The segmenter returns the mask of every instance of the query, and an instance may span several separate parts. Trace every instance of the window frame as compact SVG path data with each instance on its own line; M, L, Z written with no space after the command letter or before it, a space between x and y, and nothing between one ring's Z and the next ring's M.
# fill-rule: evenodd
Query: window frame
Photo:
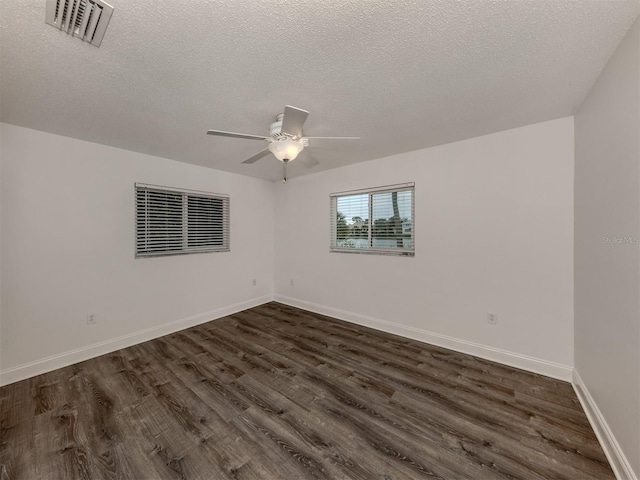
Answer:
M330 252L337 253L346 253L401 256L411 257L415 256L415 182L407 182L405 183L369 188L333 193L329 194L330 200ZM401 248L393 247L387 248L373 247L373 231L372 224L374 196L386 193L401 192L404 191L411 191L411 238L411 248ZM337 215L338 211L337 206L338 202L338 198L356 195L364 195L368 195L368 212L367 227L368 231L367 235L368 247L341 247L337 245L338 225Z
M135 258L148 258L201 253L230 252L230 195L141 183L134 183L134 221L135 237L134 242ZM142 219L140 216L140 209L139 192L154 192L167 194L176 194L181 196L179 209L181 210L179 232L173 234L180 237L180 249L173 248L150 250L146 248L141 248L141 237L148 236L150 226L149 215L146 209ZM190 241L189 235L190 221L195 215L190 213L189 198L194 199L201 198L221 200L222 218L220 225L221 233L221 244L206 244L199 246L189 245ZM167 234L166 243L171 244Z

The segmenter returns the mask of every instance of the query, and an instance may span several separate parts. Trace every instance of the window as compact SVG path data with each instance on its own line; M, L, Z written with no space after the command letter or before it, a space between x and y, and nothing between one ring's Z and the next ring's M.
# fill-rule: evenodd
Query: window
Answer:
M414 256L414 183L405 184L332 194L330 196L331 234L330 250L335 252L368 253Z
M136 256L140 257L221 251L229 251L229 196L173 189L140 184L136 184Z

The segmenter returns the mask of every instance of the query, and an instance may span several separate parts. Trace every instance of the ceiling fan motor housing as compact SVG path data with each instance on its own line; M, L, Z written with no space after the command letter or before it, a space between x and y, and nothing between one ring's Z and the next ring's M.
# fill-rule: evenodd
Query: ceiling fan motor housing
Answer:
M278 114L277 117L276 122L272 123L270 126L270 137L275 138L281 134L282 122L282 114Z
M282 127L284 114L280 113L276 115L276 121L270 125L270 133L271 141L268 148L274 155L277 159L285 163L295 159L300 152L308 145L308 140L302 136L302 129L299 136L295 136L289 133L282 133Z

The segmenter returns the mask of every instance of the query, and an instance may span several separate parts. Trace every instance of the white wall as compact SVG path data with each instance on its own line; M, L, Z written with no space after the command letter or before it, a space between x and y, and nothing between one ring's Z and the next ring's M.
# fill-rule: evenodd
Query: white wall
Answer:
M1 124L2 161L1 179L2 232L1 241L2 274L0 370L5 383L151 338L263 302L271 298L273 290L273 226L274 220L273 183L9 125ZM229 194L231 209L231 252L187 255L145 259L134 259L134 182L138 182ZM86 325L86 315L90 312L97 314L97 325Z
M632 478L629 470L635 470L635 478L640 477L640 248L637 241L617 243L616 237L640 237L640 47L639 28L637 20L585 100L575 118L576 171L575 176L575 363L577 380L591 404L586 407L593 410L592 414L599 423L604 446L614 455L612 463L622 478ZM614 243L603 242L603 237L614 238Z
M276 260L275 291L278 300L426 341L441 344L569 380L573 358L573 117L560 119L293 179L276 189ZM415 182L416 212L416 256L404 257L329 253L329 193L411 181ZM486 320L488 311L498 313L498 325L489 325Z
M2 370L2 348L3 342L2 301L2 273L2 250L1 246L2 238L2 197L1 193L2 189L2 168L3 148L1 129L0 131L0 373ZM0 385L3 385L1 376L1 372L0 375ZM0 122L0 129L2 128L2 124Z

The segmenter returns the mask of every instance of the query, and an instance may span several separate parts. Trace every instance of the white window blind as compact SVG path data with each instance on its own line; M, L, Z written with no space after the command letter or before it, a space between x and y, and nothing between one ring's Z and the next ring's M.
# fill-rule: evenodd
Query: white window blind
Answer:
M414 183L405 184L330 194L330 229L331 233L330 250L335 252L368 253L414 256Z
M221 251L229 251L229 197L225 195L213 194L146 185L136 183L136 256L140 257Z

